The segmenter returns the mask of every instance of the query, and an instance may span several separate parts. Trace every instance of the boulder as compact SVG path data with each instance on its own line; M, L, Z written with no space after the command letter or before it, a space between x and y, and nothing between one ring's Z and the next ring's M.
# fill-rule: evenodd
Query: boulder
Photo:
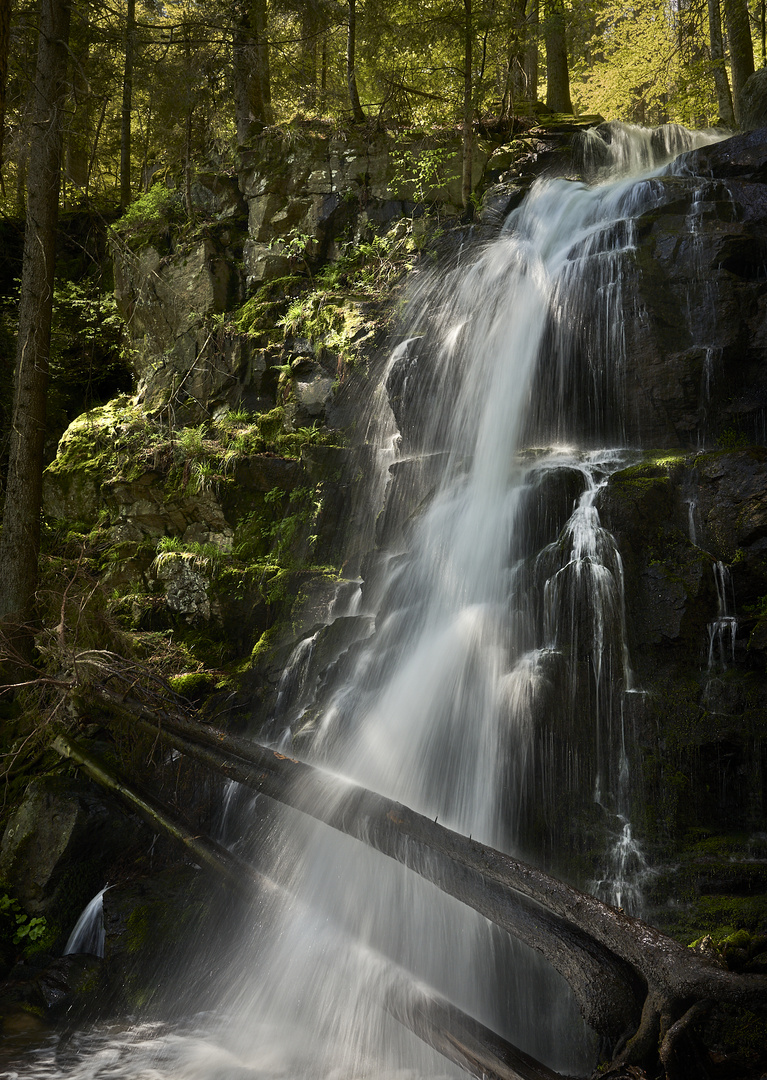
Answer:
M25 909L32 915L55 915L64 936L68 934L85 905L104 884L108 868L122 853L127 843L136 839L136 823L120 811L87 781L55 775L45 775L31 780L22 801L7 823L0 847L0 878L13 883L14 892Z

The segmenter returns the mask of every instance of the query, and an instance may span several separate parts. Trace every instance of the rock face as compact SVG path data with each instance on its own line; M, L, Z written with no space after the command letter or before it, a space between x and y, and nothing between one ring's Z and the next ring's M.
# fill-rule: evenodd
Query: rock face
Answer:
M263 134L252 152L244 158L240 182L249 209L248 236L245 246L247 285L252 287L289 272L291 252L311 260L333 259L342 237L362 236L370 225L381 227L436 201L443 203L447 214L461 209L461 182L458 140L393 138L384 133L372 136L351 131L340 135L302 137L300 131L289 138L276 131ZM474 184L478 183L492 147L480 142L476 148L473 169Z
M239 177L242 196L204 174L193 191L196 204L213 219L192 239L172 240L169 251L152 242L135 250L118 243L113 250L117 303L126 323L137 380L137 399L149 413L171 415L173 423L198 423L244 401L250 407L266 408L272 388L264 386L268 367L292 361L294 356L267 356L261 343L215 319L273 281L304 274L402 219L422 214L426 206L439 201L445 214L461 211L460 143L451 135L441 139L393 138L385 133L369 137L354 133L283 132L271 129L260 136L254 149L243 157ZM323 418L335 373L304 357L304 368L296 382L296 426ZM475 150L474 183L478 185L493 147L480 141Z
M767 197L763 180L767 174L767 132L753 132L682 156L674 166L674 175L656 180L657 202L637 222L637 248L624 290L627 364L626 399L631 409L625 436L630 445L690 447L710 442L729 430L761 442L767 429L767 293L764 286L765 253L767 249ZM690 174L709 178L701 187L689 180Z
M116 812L89 783L56 776L43 776L30 782L22 802L6 826L0 849L0 874L4 880L12 882L15 893L27 911L35 915L55 915L61 922L61 930L67 935L83 907L103 885L107 867L116 859L127 842L135 833L135 822Z
M382 511L373 525L362 481L376 467L372 447L323 444L329 428L367 423L363 405L377 365L347 378L334 324L321 341L285 328L286 310L313 290L318 267L405 215L407 228L433 197L454 212L460 197L452 143L434 142L431 158L386 138L270 132L243 161L239 192L208 177L194 196L212 220L192 238L115 254L116 288L133 350L138 395L87 413L71 426L46 477L46 514L93 530L112 558L97 566L132 629L182 639L212 687L236 666L237 707L281 736L293 705L305 703L298 739L309 734L323 690L349 676L386 614L373 618L384 563L405 559L416 521L433 496L442 460L418 455L435 378L420 338L403 345L388 370L386 391L407 454L381 479ZM596 501L602 523L615 537L625 580L625 633L636 685L622 697L613 738L626 740L633 784L632 822L659 871L644 884L656 918L687 934L683 905L668 907L676 888L670 865L684 859L685 904L705 898L688 929L721 922L760 881L767 784L767 344L767 132L755 132L686 156L674 172L653 181L653 202L639 220L624 266L626 428L605 417L604 433L636 447L661 448L611 476ZM593 714L594 635L585 622L572 627L571 657L552 648L541 662L541 692L532 712L538 748L555 747L550 771L537 765L522 829L527 850L567 852L560 869L584 885L600 862L616 818L593 798L600 750ZM3 839L0 873L12 875L30 912L65 906L65 867L105 865L110 848L99 800L74 783L45 779L32 785ZM153 954L169 963L207 918L208 887L189 867L107 892L108 968L133 1007L153 996ZM539 133L501 148L479 147L475 166L486 171L477 234L493 236L541 168L572 176L579 164L563 140ZM520 543L522 562L555 545L584 486L583 472L562 467L532 481L527 494L536 522ZM366 305L353 294L344 315L369 352L380 338L365 324ZM727 858L715 859L696 844L727 835ZM94 879L72 905L78 910L104 882ZM227 429L226 416L242 406L251 415ZM470 236L467 226L446 240L457 250ZM766 921L763 907L753 906L754 929ZM361 615L359 574L365 581L365 613ZM568 696L572 673L584 688ZM182 446L177 430L196 427Z
M153 245L134 251L124 246L114 248L115 290L118 306L126 322L137 381L137 399L150 413L169 408L177 412L179 420L199 421L236 400L238 387L252 377L249 367L250 356L239 342L213 334L207 318L227 309L241 289L236 267L241 250L241 237L230 228L224 228L163 256Z

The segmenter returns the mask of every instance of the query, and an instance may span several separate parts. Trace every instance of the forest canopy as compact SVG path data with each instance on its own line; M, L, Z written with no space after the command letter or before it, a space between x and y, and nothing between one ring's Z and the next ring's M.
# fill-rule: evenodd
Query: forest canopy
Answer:
M232 5L215 0L116 0L88 3L77 0L72 7L68 96L64 136L63 203L72 207L87 199L125 204L156 182L179 174L181 165L203 161L211 167L234 160L231 152L267 124L374 122L392 129L509 123L547 108L650 124L678 122L691 126L734 125L743 78L765 57L763 0L604 0L298 0L240 0ZM3 176L6 211L24 210L39 13L37 2L4 3L10 12ZM735 117L729 99L735 93Z

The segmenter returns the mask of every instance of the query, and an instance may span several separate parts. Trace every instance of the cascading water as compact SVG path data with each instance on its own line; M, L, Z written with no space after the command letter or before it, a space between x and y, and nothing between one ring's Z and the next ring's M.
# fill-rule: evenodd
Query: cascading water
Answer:
M717 561L713 566L717 598L717 616L708 625L709 642L707 664L707 670L709 675L716 671L725 670L734 659L737 627L737 618L735 614L732 582L730 572L723 562Z
M631 834L624 695L633 689L625 637L621 558L595 507L601 483L627 460L626 453L597 449L622 440L624 270L634 242L634 217L658 197L648 170L713 137L670 128L662 135L613 125L610 142L595 134L585 141L601 182L593 187L560 179L539 180L496 240L459 268L438 274L414 290L401 340L383 379L400 429L402 460L393 468L388 507L390 549L379 557L356 610L375 614L375 632L355 650L339 684L328 681L307 713L307 661L315 642L306 642L296 656L303 688L279 726L302 723L301 753L466 835L556 867L562 857L559 797L583 790L616 838L604 857L598 891L613 901L636 907L644 859ZM404 969L551 1066L572 1070L593 1065L589 1042L562 980L477 915L396 864L288 809L262 810L271 815L258 860L279 888L260 902L239 973L228 973L213 1036L227 1047L218 1061L222 1076L236 1063L243 1076L337 1077L453 1075L453 1069L388 1016L381 1003ZM196 1076L187 1039L174 1055L163 1038L161 1076ZM380 489L390 474L393 416L382 394ZM413 514L391 511L394 494ZM210 1042L201 1052L210 1076ZM585 736L571 730L587 717Z
M85 907L73 929L64 949L64 955L84 953L104 957L105 933L103 921L103 897L107 887L97 893Z

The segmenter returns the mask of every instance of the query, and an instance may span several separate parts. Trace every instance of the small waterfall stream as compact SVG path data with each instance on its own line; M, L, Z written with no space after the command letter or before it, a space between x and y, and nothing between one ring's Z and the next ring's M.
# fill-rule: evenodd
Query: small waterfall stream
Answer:
M540 179L494 241L452 270L442 269L415 288L380 394L378 492L388 487L389 545L353 609L375 617L374 632L357 646L340 682L327 681L317 702L308 675L316 639L301 643L281 692L279 728L304 726L299 753L481 841L560 867L563 823L575 799L596 809L613 839L604 852L595 891L632 911L640 907L644 857L632 833L625 695L634 691L624 623L622 562L614 541L600 523L596 497L611 473L632 460L623 445L625 267L634 243L634 218L657 198L653 177L677 153L715 138L673 127L658 134L613 124L609 141L592 132L584 147L599 181L593 186L560 179ZM168 1077L404 1078L456 1075L456 1071L381 1009L382 991L402 968L555 1069L587 1071L593 1064L593 1046L563 982L530 952L405 869L288 809L269 812L266 870L281 889L263 901L243 935L241 971L228 973L218 1017L206 1021L209 1036L194 1035L200 1056L193 1063L192 1036L157 1036L156 1076ZM712 633L712 651L724 648L724 607ZM418 512L396 515L393 498ZM397 465L392 448L396 427L401 435ZM224 832L232 836L233 797Z

